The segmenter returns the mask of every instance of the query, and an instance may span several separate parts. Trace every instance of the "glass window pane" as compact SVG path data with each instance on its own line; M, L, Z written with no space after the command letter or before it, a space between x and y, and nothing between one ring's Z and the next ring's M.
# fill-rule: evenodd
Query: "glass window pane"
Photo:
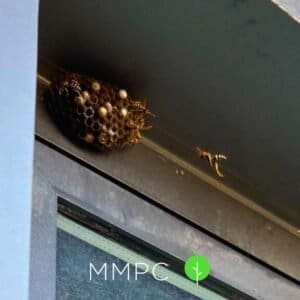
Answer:
M57 247L57 283L56 298L65 300L70 299L74 300L78 299L109 299L113 300L124 299L132 300L139 299L182 300L211 299L223 299L223 298L208 290L161 266L156 266L155 263L115 242L108 239L60 215L59 214L58 224ZM150 271L146 274L139 274L146 265ZM167 280L156 280L169 278ZM155 266L154 272L151 272Z

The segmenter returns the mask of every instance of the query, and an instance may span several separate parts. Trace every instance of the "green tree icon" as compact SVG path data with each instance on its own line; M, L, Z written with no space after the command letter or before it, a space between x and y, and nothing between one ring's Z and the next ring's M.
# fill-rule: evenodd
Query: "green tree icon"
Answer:
M210 264L207 258L203 256L198 255L194 255L190 257L189 257L186 262L184 268L186 276L192 280L197 282L206 279L209 274L211 269Z

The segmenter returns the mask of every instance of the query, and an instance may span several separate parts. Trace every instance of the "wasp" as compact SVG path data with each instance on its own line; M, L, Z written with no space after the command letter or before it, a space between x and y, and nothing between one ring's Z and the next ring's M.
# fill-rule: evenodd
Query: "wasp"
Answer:
M151 115L149 116L155 117L155 113L154 115L148 108L148 105L146 100L142 100L144 101L133 101L130 105L131 110L135 112L140 112L142 114Z
M130 143L135 144L137 144L141 138L141 131L143 131L151 129L153 127L150 125L146 125L143 115L141 115L134 119L129 119L127 122L127 126L132 130L130 136L129 141L130 139Z
M70 88L78 91L81 91L81 86L79 82L76 80L74 79L73 78L69 84Z
M223 178L224 176L220 170L219 162L222 160L227 160L227 156L226 156L223 154L213 154L205 150L200 147L196 147L196 151L201 158L206 159L209 163L210 167L214 170L219 177Z

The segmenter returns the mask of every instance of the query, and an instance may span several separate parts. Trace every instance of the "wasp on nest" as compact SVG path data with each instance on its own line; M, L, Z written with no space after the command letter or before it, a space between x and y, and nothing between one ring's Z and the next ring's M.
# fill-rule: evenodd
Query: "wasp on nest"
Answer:
M141 138L141 131L148 130L152 127L146 122L147 116L155 116L148 108L146 101L135 101L128 95L127 91L99 81L86 76L73 73L66 73L62 79L52 82L44 95L44 100L48 110L58 125L68 136L84 143L90 145L99 150L106 150L121 149L128 145L133 145L138 143Z

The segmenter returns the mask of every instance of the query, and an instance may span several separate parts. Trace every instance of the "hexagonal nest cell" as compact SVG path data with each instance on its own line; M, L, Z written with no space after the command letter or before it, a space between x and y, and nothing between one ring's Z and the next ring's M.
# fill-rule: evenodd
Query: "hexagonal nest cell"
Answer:
M72 73L66 73L59 80L53 81L45 92L43 98L48 111L59 127L67 136L79 142L89 145L94 148L100 150L106 150L121 149L129 145L137 144L140 140L142 131L152 128L146 121L148 116L154 116L147 107L146 101L136 101L131 98L124 89L120 89L109 84L83 75Z

